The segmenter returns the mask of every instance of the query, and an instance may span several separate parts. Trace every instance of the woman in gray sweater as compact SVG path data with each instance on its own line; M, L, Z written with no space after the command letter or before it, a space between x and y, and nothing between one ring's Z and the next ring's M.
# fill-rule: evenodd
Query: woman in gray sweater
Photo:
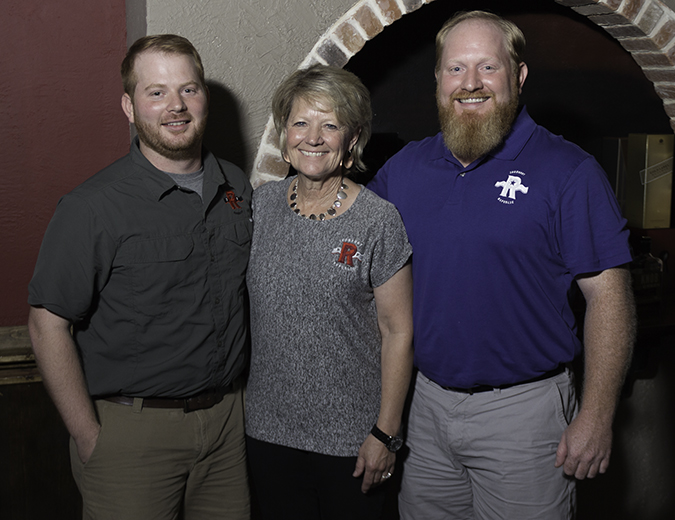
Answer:
M393 473L403 406L412 370L412 285L410 263L412 250L399 214L393 206L345 176L353 169L363 169L362 153L370 134L371 109L368 91L356 76L339 68L318 65L296 72L284 81L273 97L273 111L283 157L297 172L297 176L266 184L254 191L254 233L247 282L251 298L252 358L247 393L247 443L253 486L264 519L379 519L384 494L379 488Z

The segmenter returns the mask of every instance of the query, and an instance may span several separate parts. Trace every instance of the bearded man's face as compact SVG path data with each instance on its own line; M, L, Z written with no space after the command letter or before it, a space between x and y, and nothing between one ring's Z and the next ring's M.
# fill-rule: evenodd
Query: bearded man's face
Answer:
M467 165L497 148L508 134L510 130L517 113L519 101L519 96L517 90L510 99L504 103L495 103L493 108L483 114L469 112L458 114L451 105L443 104L437 94L437 100L440 123L446 145L456 158ZM458 94L454 101L462 94Z
M517 113L520 90L527 75L527 67L520 63L516 71L506 46L505 36L495 24L484 20L467 20L456 26L447 34L437 78L437 102L441 126L446 144L456 158L467 165L500 145L509 132Z

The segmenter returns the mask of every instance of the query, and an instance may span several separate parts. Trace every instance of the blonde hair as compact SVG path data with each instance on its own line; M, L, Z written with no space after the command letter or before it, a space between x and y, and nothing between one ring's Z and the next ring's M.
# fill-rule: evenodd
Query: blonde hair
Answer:
M479 10L472 11L461 11L457 13L444 24L437 34L436 39L436 74L440 72L444 46L449 32L463 22L471 20L484 21L493 24L503 33L507 50L510 56L514 73L517 77L520 64L523 63L526 43L524 35L517 25L493 13Z
M363 152L371 134L372 111L369 92L357 76L352 73L337 67L316 64L306 69L297 70L284 80L273 95L272 108L274 124L279 136L279 147L282 153L286 153L286 127L295 101L299 99L326 104L335 114L339 124L346 127L350 137L359 134L358 139L351 152L353 161L349 169L365 171L366 167L363 161Z

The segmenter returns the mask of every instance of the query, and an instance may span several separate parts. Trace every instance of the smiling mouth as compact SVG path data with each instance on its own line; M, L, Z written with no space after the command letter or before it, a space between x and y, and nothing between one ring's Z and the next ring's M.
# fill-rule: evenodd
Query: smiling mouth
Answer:
M184 126L182 125L186 125L190 122L188 121L173 121L171 122L163 123L164 126L177 127Z
M304 156L311 157L319 157L324 155L328 152L315 152L300 150L300 151Z
M490 99L489 95L488 97L476 97L460 98L456 98L456 102L457 101L461 104L479 104L485 102Z

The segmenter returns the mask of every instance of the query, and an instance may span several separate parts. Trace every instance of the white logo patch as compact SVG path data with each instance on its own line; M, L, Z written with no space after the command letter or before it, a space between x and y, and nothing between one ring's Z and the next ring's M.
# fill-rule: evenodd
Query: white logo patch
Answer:
M523 172L516 170L509 172L508 180L496 182L494 187L502 188L501 192L497 199L504 204L514 204L516 197L516 192L520 192L524 194L528 194L529 188L522 183L522 179L518 176L512 174L525 175Z

